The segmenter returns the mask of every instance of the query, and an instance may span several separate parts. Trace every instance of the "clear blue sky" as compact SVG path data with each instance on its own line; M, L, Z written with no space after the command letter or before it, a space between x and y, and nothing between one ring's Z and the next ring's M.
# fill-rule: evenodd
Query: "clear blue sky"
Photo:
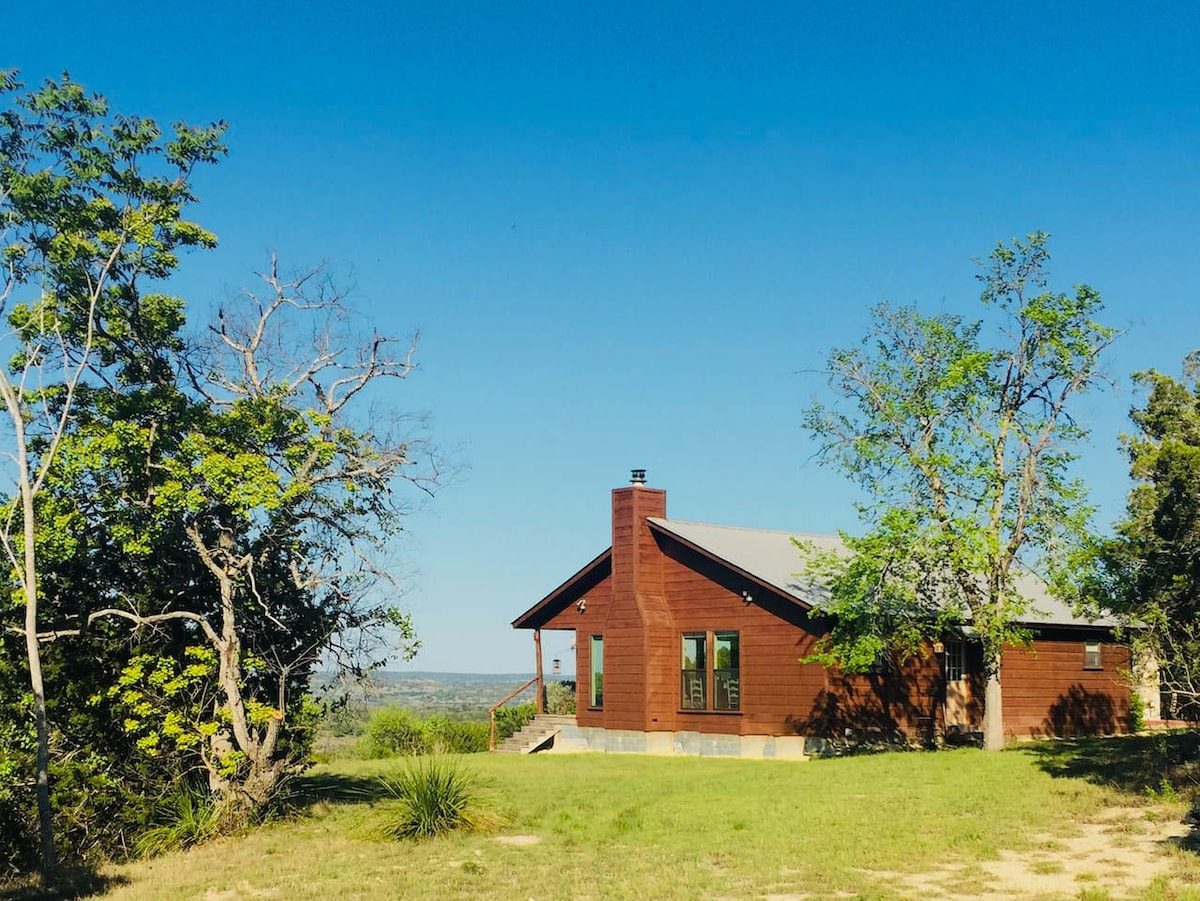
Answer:
M424 646L414 669L507 672L532 669L532 641L508 622L609 544L609 491L643 466L677 518L810 531L854 528L850 486L810 460L814 447L798 426L802 407L822 385L811 373L830 346L858 340L878 299L972 313L977 293L972 262L1001 239L1039 229L1052 233L1054 286L1088 282L1103 292L1112 323L1129 329L1108 362L1119 389L1078 408L1095 433L1082 465L1105 525L1120 513L1129 481L1116 443L1132 401L1127 374L1150 365L1176 373L1181 355L1200 344L1200 5L1112 3L596 4L448 3L126 3L112 10L69 0L27 11L0 51L0 66L18 66L29 83L65 70L111 98L116 109L169 120L229 120L230 159L200 176L197 219L222 238L218 252L189 258L175 287L200 313L250 279L272 249L294 267L325 260L355 280L354 302L387 334L421 329L420 372L385 398L398 409L429 411L435 440L467 468L410 522L397 551ZM568 637L547 635L547 657L565 654Z

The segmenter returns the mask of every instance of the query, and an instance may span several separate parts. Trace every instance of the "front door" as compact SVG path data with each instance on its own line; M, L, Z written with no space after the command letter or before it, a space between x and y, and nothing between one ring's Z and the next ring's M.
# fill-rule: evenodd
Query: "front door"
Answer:
M969 712L970 692L965 665L965 649L963 640L959 639L945 642L944 671L946 691L945 710L945 723L948 728L959 727L965 728L970 725Z

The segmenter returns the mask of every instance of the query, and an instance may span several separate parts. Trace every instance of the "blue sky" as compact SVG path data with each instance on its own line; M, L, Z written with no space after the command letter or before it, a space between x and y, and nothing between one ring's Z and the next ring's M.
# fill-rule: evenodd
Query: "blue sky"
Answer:
M1171 372L1200 341L1200 65L1194 52L1200 8L1192 4L1030 3L683 4L126 3L112 16L69 0L27 15L21 40L1 50L0 66L18 66L30 84L63 71L111 98L115 109L172 121L229 120L230 159L199 176L196 219L221 237L219 251L189 258L174 286L199 315L251 280L270 250L296 268L325 260L353 286L353 302L385 334L421 333L418 373L382 398L390 407L430 413L432 438L462 465L459 476L411 518L396 554L425 646L413 669L507 672L532 669L532 639L507 624L609 543L609 491L643 466L677 518L810 531L854 529L851 486L811 460L815 447L799 427L801 409L822 386L813 371L832 345L854 343L867 327L867 306L881 299L973 314L978 291L972 262L1002 239L1039 229L1052 233L1052 286L1089 282L1105 295L1109 323L1128 329L1108 360L1117 388L1076 408L1094 432L1082 463L1104 526L1120 513L1129 481L1116 441L1132 402L1128 373L1152 366ZM569 636L547 635L547 657L565 654Z

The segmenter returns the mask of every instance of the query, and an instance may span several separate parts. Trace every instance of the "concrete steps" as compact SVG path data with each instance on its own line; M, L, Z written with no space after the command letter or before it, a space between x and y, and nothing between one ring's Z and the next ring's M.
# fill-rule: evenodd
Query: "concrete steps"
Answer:
M524 754L533 753L546 745L560 732L563 727L576 725L575 716L540 715L536 717L506 740L497 745L496 752Z

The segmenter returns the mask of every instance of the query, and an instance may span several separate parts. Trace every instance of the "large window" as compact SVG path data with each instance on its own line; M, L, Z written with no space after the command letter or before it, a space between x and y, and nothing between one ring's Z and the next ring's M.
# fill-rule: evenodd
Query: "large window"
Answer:
M740 709L740 658L739 633L735 631L697 631L683 634L681 638L681 710L696 710L736 711Z
M594 708L601 708L603 704L603 637L599 635L592 635L590 641L590 671L591 675L590 690L590 706Z

